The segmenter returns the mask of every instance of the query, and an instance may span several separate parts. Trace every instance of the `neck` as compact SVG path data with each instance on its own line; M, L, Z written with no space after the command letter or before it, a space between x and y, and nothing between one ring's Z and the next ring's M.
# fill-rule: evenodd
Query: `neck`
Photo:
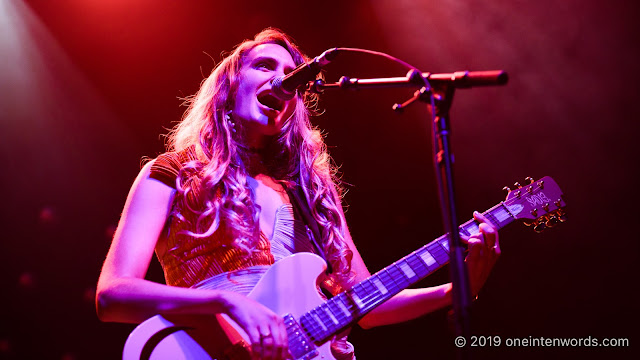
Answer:
M256 151L250 149L247 151L245 163L247 170L248 174L253 177L259 174L265 174L268 172L265 163L264 154L260 150Z
M243 145L241 145L244 153L243 160L247 169L248 174L253 177L258 174L269 174L270 155L270 139L265 136L258 136L246 138Z
M254 131L247 130L243 134L242 138L245 147L256 151L261 151L267 147L268 143L268 137L264 135L258 133Z

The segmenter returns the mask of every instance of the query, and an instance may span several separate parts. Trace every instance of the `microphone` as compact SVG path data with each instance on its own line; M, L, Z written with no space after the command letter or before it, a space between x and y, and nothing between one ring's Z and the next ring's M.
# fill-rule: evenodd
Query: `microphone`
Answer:
M284 76L275 78L271 81L273 94L280 100L287 101L293 98L297 89L311 81L315 80L316 76L321 70L325 66L331 62L337 55L339 51L337 48L332 48L324 52L310 61L306 63L301 64L288 74Z

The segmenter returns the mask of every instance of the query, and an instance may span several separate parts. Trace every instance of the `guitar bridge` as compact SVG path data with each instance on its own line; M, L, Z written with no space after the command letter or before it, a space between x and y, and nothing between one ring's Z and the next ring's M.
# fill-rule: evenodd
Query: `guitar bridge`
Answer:
M289 351L295 360L308 360L317 356L318 352L315 345L300 325L291 314L285 314L284 320L287 331L288 339Z

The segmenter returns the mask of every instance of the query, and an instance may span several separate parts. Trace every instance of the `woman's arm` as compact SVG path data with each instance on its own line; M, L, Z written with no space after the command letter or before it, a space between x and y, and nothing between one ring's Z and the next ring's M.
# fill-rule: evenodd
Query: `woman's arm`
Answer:
M169 213L175 190L149 177L151 162L142 169L131 188L116 232L102 269L98 282L96 298L97 312L100 319L104 321L131 322L136 323L156 314L186 310L210 312L218 311L217 294L191 291L187 289L174 288L144 280L155 247Z
M451 294L451 283L433 287L414 289L405 289L384 303L377 307L359 321L359 325L364 328L369 328L408 321L450 305L452 301ZM500 254L498 235L497 231L484 216L476 212L474 216L480 223L480 233L470 237L463 237L463 241L467 243L469 250L466 260L472 293L476 295L485 282L492 268ZM359 282L371 276L350 235L348 229L345 229L345 240L353 252L352 269L356 274L355 282Z
M194 289L175 287L144 280L158 239L165 225L175 193L175 190L156 180L149 178L151 162L143 168L132 186L113 240L102 269L97 285L96 302L98 316L103 321L138 323L158 314L205 314L226 313L247 333L255 351L261 353L261 335L270 335L272 351L280 352L280 356L273 356L273 358L283 358L287 348L286 328L281 317L262 305L242 295L233 292L225 291Z

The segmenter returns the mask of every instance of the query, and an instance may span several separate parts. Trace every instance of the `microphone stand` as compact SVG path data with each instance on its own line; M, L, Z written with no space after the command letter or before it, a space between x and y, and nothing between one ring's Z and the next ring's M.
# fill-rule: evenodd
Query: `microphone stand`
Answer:
M445 232L449 234L450 258L450 275L452 283L452 299L454 315L453 319L454 323L455 335L460 336L469 341L471 337L471 311L472 297L468 274L464 259L464 249L459 235L456 208L456 203L453 172L453 154L451 148L451 131L449 111L452 103L455 87L449 84L433 90L438 96L434 96L435 114L432 126L432 138L434 149L434 161L436 177L439 193L442 217ZM470 359L471 346L457 347L458 359Z
M450 272L453 293L454 327L456 336L463 336L466 341L470 341L471 332L470 325L471 321L470 310L472 301L468 275L464 260L464 251L458 229L453 173L453 154L451 148L450 110L456 88L469 88L477 86L503 85L509 80L506 72L500 70L476 72L461 71L450 74L441 74L421 73L414 69L403 78L355 79L343 77L335 84L326 84L320 79L307 86L308 91L319 93L326 89L355 89L423 86L411 98L402 104L394 104L393 109L400 113L409 105L416 101L427 102L432 116L432 131L434 163L444 229L449 235ZM470 359L470 346L458 347L457 358L462 359Z

